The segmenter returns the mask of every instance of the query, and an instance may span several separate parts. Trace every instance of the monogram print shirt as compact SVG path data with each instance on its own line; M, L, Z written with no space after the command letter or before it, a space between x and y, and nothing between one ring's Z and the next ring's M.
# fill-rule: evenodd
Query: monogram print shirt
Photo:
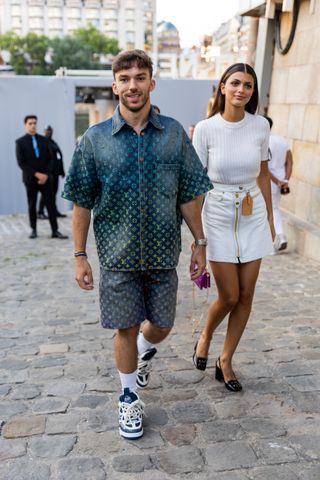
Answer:
M86 209L93 209L93 224L100 265L109 270L122 271L132 271L175 268L178 262L181 246L181 215L179 205L188 202L210 190L212 186L194 149L181 125L174 119L157 114L151 107L148 121L139 135L126 123L117 107L113 117L88 129L81 139L75 151L67 178L64 186L63 197Z

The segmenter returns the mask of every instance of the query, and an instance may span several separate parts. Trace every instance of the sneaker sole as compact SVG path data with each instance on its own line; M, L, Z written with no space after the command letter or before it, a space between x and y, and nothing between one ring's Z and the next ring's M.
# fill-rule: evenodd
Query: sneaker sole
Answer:
M141 431L137 432L124 432L119 426L119 432L120 436L121 436L128 439L138 439L142 437L144 432L143 433L143 428Z
M280 246L278 250L279 251L285 250L287 247L287 242L283 242Z
M138 380L136 380L136 384L137 388L142 389L142 390L146 388L147 388L149 381L147 384L143 385L138 383Z

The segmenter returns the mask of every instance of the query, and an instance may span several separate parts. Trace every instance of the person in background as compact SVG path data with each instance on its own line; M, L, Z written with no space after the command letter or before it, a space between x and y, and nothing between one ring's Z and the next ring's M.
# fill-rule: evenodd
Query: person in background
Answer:
M281 195L290 193L289 182L292 173L293 163L293 158L288 141L283 137L279 135L271 133L269 143L270 157L269 168L271 183L272 202L273 208L274 222L276 234L276 238L274 244L274 248L276 252L287 248L287 239L283 230L282 217L280 209L280 205ZM270 117L265 116L269 123L271 130L273 125L273 121Z
M62 218L67 216L59 212L57 208L56 200L56 196L59 186L59 177L60 175L63 179L65 176L63 161L63 156L61 150L56 142L52 139L53 131L52 127L49 125L45 127L44 134L46 138L48 138L52 156L51 171L50 179L52 184L53 194L54 203L56 211L56 216ZM48 219L47 215L45 215L44 210L45 204L43 196L41 196L39 204L38 215L38 219Z
M181 216L185 220L195 239L195 248L191 257L190 269L191 279L197 279L205 269L205 242L201 219L201 211L204 194L211 188L211 184L192 145L183 128L176 120L156 113L150 103L150 93L155 87L155 81L152 76L153 69L150 57L140 49L120 53L113 61L113 91L119 98L119 104L112 118L90 128L82 137L76 149L64 187L63 197L73 202L73 234L75 251L76 279L83 290L93 290L93 274L87 258L86 245L92 209L94 229L100 265L100 306L102 327L117 330L115 338L115 360L119 373L122 389L118 405L119 434L125 438L140 438L143 434L143 405L136 388L146 388L149 381L151 361L157 351L155 345L161 342L171 331L175 317L177 288L178 283L176 269L181 247Z
M29 219L31 230L29 238L33 239L37 238L37 213L36 208L38 191L42 194L46 206L48 211L49 219L52 231L52 238L65 239L68 237L59 232L54 203L52 187L50 180L51 166L51 152L48 139L37 133L37 116L33 115L27 115L24 120L26 134L20 138L16 140L16 155L18 164L23 173L23 182L26 188L28 203Z
M212 115L213 108L216 92L216 87L214 84L212 87L212 94L210 98L209 99L207 106L207 118L210 118Z
M190 124L188 131L188 135L191 141L192 141L195 128L195 126L193 123L191 126Z
M206 196L202 212L203 224L208 243L207 255L214 277L219 297L210 305L204 328L194 349L193 361L198 370L205 370L213 332L228 314L228 325L223 349L216 362L215 376L218 381L222 381L227 389L233 392L242 391L242 386L236 377L232 363L235 352L246 326L250 314L254 293L262 258L271 252L274 233L268 158L269 134L270 130L267 120L256 113L258 105L258 88L256 74L250 65L238 63L229 67L224 73L219 83L210 118L199 122L195 129L193 140L195 148L213 184L213 188Z

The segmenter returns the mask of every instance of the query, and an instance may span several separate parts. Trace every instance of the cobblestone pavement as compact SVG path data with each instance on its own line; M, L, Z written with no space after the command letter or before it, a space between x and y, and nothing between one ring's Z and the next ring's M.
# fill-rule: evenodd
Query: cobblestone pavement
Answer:
M147 480L187 479L210 480L320 480L320 377L319 312L320 303L319 266L291 252L267 258L264 262L256 293L253 313L235 358L235 370L244 386L243 393L232 394L214 379L214 363L222 346L225 324L215 335L210 354L209 368L204 374L194 369L191 359L195 339L191 336L192 310L192 291L187 272L190 236L184 232L185 246L180 263L180 285L176 326L169 339L163 342L154 363L150 388L140 394L146 405L145 436L136 442L120 439L117 428L117 406L119 383L113 360L113 332L102 329L99 324L98 289L93 292L82 292L73 281L72 241L49 240L49 224L45 221L39 222L39 239L28 240L29 230L26 217L22 216L0 217L1 284L0 289L0 425L0 480ZM97 260L91 235L88 251L98 280ZM196 318L205 312L204 296L197 295ZM61 231L70 233L70 217L59 222ZM210 297L214 299L215 291L212 287Z

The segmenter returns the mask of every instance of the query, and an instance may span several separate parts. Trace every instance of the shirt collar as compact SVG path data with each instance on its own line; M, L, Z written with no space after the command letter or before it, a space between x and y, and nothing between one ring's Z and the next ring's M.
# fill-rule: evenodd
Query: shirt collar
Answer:
M119 104L116 108L112 118L112 135L117 134L126 123L126 122L120 113ZM156 128L163 131L164 127L162 123L160 115L157 114L152 107L151 107L148 119L148 122L152 123L152 125Z

